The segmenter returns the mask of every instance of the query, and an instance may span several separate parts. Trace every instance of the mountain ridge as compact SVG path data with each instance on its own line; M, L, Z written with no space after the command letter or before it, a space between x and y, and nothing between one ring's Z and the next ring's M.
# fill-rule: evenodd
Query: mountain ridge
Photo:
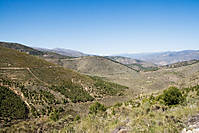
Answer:
M149 53L127 54L119 54L120 56L131 57L129 58L139 59L145 61L146 61L159 65L166 65L179 62L192 60L196 59L197 61L199 58L199 50L184 50L180 51L175 51L159 52Z
M16 50L20 52L23 52L27 54L41 57L46 58L70 58L53 52L46 51L42 51L35 49L31 47L29 47L25 45L19 43L7 42L0 42L0 46L3 47L12 49Z
M62 55L66 56L75 57L87 56L89 55L82 52L74 50L62 48L55 48L51 49L43 48L39 48L35 47L35 49L46 52L52 52Z

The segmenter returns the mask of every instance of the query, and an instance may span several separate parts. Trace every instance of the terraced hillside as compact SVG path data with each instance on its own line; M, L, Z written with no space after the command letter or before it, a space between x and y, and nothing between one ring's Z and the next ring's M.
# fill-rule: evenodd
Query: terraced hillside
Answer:
M6 112L6 109L1 110L6 115L0 116L1 122L1 126L9 126L20 121L33 119L46 117L55 120L59 117L63 115L68 115L72 113L77 114L80 109L80 107L82 112L79 112L81 114L86 112L86 106L81 105L86 102L104 98L108 96L121 95L127 87L104 81L99 78L96 78L83 75L68 69L65 69L61 67L34 56L11 49L3 47L0 47L0 80L1 94L5 94L3 91L11 95L15 95L16 99L20 99L23 101L18 100L21 105L21 107L25 106L28 110L25 114L26 116L21 119L15 119L11 118L16 112L15 110L10 112ZM12 97L8 97L7 101L11 100L12 102ZM2 101L0 104L2 108L4 103ZM76 108L73 107L73 103L76 103ZM1 95L1 99L2 98L5 97L4 95Z

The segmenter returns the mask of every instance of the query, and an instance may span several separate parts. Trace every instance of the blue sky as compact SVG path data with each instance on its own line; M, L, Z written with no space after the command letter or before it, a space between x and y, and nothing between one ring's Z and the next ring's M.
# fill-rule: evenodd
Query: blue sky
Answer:
M106 55L111 54L148 52L171 51L189 49L199 49L199 0L0 0L0 41L5 41L22 43L29 46L47 48L58 48L56 47L78 50L86 53Z

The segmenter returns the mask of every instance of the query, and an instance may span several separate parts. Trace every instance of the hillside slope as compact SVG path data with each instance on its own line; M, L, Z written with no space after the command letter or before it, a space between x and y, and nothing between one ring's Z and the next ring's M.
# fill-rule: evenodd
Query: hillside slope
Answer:
M16 50L20 52L22 52L32 55L41 57L46 58L70 58L53 52L45 51L46 52L38 50L24 45L17 43L4 42L0 42L0 46L2 47L9 48Z
M159 92L155 94L147 95L141 95L126 102L122 103L118 103L114 106L106 107L99 103L96 103L90 106L90 110L91 114L79 120L74 122L70 125L66 126L65 128L60 131L64 132L70 132L72 128L73 132L85 132L92 133L96 132L103 133L103 132L110 133L138 133L142 132L147 133L166 133L164 132L173 133L198 133L198 127L197 125L199 121L198 118L199 105L198 104L199 93L198 92L199 86L195 86L193 87L179 89L175 87L171 87L163 92ZM169 100L169 106L168 102Z
M85 76L67 68L62 68L62 67L46 61L40 58L8 48L0 47L0 75L0 105L1 109L0 120L0 131L9 132L33 132L37 131L46 132L50 132L62 130L73 130L70 126L73 122L72 126L76 128L75 131L82 130L81 128L88 129L91 127L91 132L96 130L103 131L111 131L117 128L123 122L115 123L114 120L128 121L127 117L131 119L129 123L140 125L146 124L145 130L147 130L148 123L143 122L143 118L146 117L150 119L154 118L148 111L152 113L161 115L161 118L156 118L157 121L162 121L168 114L172 115L173 110L164 111L156 110L161 102L152 105L150 100L153 96L142 96L143 93L156 93L172 85L176 86L180 88L196 85L199 83L199 62L192 62L188 65L184 65L174 68L170 67L162 68L156 71L142 72L137 72L130 68L106 58L94 56L92 57L85 57L70 59L49 59L52 61L59 63L64 63L74 69L90 75L91 76ZM103 106L97 103L93 108L88 108L89 106L95 99L109 106L106 112L101 115L97 113L93 118L88 115L87 116L89 109L95 113L98 108L103 111L107 109ZM185 106L181 109L180 105L175 108L175 113L181 112L185 115L189 113L182 111L186 108L192 105L193 100L197 100L198 96L195 95L197 90L190 92L188 99L189 105ZM131 99L135 96L136 92L141 93L141 95L135 99L121 104L119 103L114 106L110 106L116 103L124 100ZM105 81L93 75L101 76L106 79L117 83L121 83L121 85ZM94 122L96 126L102 125L108 129L103 128L93 129L91 125ZM159 123L149 123L157 128L159 127ZM83 123L77 124L77 123L80 118ZM161 105L161 109L165 109L165 105ZM131 130L141 131L132 127ZM161 125L161 131L165 127ZM181 130L182 128L175 127L176 129ZM183 115L181 121L185 119ZM114 127L110 126L113 122ZM107 114L109 114L109 118L107 119ZM128 90L125 86L129 86ZM9 106L5 106L7 102ZM139 122L136 118L140 118ZM126 94L125 97L121 95Z
M107 58L114 60L123 64L140 64L144 66L142 67L146 67L157 66L155 64L148 62L146 62L144 61L131 58L119 56L104 56Z
M159 69L156 67L158 66L152 63L140 60L130 58L126 57L118 56L105 56L105 58L107 58L117 62L119 62L138 71L150 71Z
M102 77L107 80L123 85L128 86L130 90L126 93L130 96L131 96L137 93L152 92L157 90L161 90L168 87L170 85L176 85L181 86L183 82L187 85L192 83L187 81L189 81L188 77L189 78L197 76L193 73L197 73L199 68L199 63L196 63L188 66L184 66L177 68L161 68L159 69L160 70L144 72L146 71L137 72L134 70L120 63L111 60L106 58L94 56L90 56L88 57L84 57L71 59L57 60L49 60L52 62L59 64L63 66L85 74L98 76ZM199 80L197 80L193 82L197 82Z
M0 94L4 93L2 88L14 92L16 97L21 105L20 107L23 109L28 107L29 111L25 111L27 112L25 119L32 119L36 117L56 115L57 117L62 114L67 114L67 110L79 110L79 104L85 102L103 98L107 96L112 96L121 94L127 87L123 86L113 83L104 81L99 78L95 77L91 77L83 75L68 69L65 69L61 67L34 56L11 49L3 47L0 47L0 88ZM12 124L20 120L14 119L10 118L16 113L16 110L10 112L6 112L6 110L3 110L5 114L1 120L1 126L9 125L10 121ZM77 108L72 107L73 103L76 103ZM5 107L1 104L6 104L1 102L0 101L0 107ZM23 107L24 102L27 107ZM18 99L19 98L24 101L22 102ZM5 93L10 93L9 91ZM10 113L13 115L8 115ZM83 107L84 109L87 107Z
M72 69L79 72L91 75L94 75L103 77L107 75L112 75L126 73L135 73L136 75L136 71L126 66L121 64L122 63L112 61L112 60L107 59L103 57L95 56L87 56L85 57L81 57L72 59L54 60L48 60L54 63L60 64L64 67L67 68Z
M123 64L113 60L107 58L96 56L85 56L87 57L82 57L71 59L46 59L49 61L60 65L66 68L69 68L81 73L93 76L98 76L103 77L103 79L113 82L129 87L129 91L131 92L127 92L127 95L131 96L141 92L142 90L142 88L146 88L144 89L148 90L148 86L147 87L142 87L142 86L146 86L146 84L148 85L148 83L146 83L146 77L145 78L144 74L140 73L133 69ZM158 87L161 88L162 86Z

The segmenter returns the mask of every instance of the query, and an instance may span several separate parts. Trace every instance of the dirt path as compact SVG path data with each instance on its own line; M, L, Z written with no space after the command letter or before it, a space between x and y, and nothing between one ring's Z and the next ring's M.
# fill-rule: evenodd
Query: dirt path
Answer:
M30 68L26 67L0 67L0 70L26 70L36 79L40 82L44 83L45 85L49 86L49 84L41 80L32 72ZM46 67L48 68L52 68L52 66L48 66L50 67Z
M20 96L21 98L25 103L28 107L30 110L31 108L29 104L24 96L24 94L16 89L14 88L16 87L9 87L9 89L13 91L16 95Z
M24 70L28 68L18 67L0 67L1 70Z
M26 68L28 71L34 78L48 86L49 86L49 84L39 79L30 69L31 68Z
M3 86L10 89L12 91L18 96L21 97L21 98L25 103L28 107L30 109L31 109L30 105L27 101L27 100L22 92L16 89L16 87L14 86L10 87L12 86L4 85L4 84L0 82L0 86Z

